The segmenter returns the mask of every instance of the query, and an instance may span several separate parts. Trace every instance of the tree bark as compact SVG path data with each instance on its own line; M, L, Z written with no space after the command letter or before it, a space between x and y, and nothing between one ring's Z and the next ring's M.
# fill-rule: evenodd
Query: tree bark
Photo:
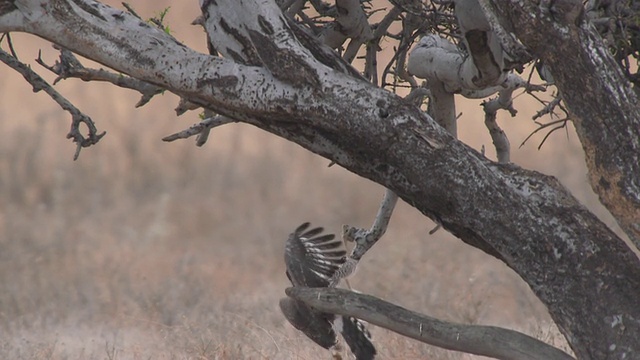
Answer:
M573 358L564 352L529 336L512 330L491 326L457 324L443 321L411 311L369 295L359 294L345 289L331 288L315 288L294 287L286 289L287 295L297 300L302 301L316 309L324 312L355 317L376 325L415 339L419 341L446 349L458 351L500 359L525 360L568 360Z
M554 178L513 165L497 164L455 139L420 110L392 93L375 87L358 77L332 68L334 60L324 49L291 28L273 1L207 1L205 13L222 15L208 17L205 24L211 38L222 42L215 48L223 53L229 48L228 57L220 58L194 52L161 31L128 14L101 4L77 0L19 0L18 9L0 16L0 32L16 30L30 32L119 71L162 87L231 118L251 124L296 143L388 188L462 240L502 260L522 277L546 306L578 357L583 359L636 358L640 356L640 308L637 303L640 286L640 262L628 246L582 205ZM619 176L607 178L611 187L629 173L620 171ZM627 92L618 97L622 109L629 108ZM219 18L239 20L223 27ZM559 74L558 82L567 79Z
M623 230L640 250L640 106L637 95L609 52L599 35L583 14L583 2L576 0L560 0L546 5L531 1L494 0L497 12L505 26L513 31L518 38L538 57L548 66L559 90L569 110L585 153L590 183L600 200L616 219Z

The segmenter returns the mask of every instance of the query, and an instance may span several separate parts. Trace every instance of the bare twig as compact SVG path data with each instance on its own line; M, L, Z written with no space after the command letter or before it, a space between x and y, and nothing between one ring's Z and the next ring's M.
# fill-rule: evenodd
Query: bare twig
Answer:
M501 129L496 120L497 112L500 109L508 110L512 117L517 114L512 102L512 94L514 89L508 88L499 92L499 96L483 103L482 105L485 113L485 124L491 136L494 145L496 149L497 158L499 163L506 163L510 162L510 144L506 133Z
M552 114L555 108L559 105L562 100L562 96L558 95L546 105L534 115L532 119L536 120L541 117L548 114Z
M532 118L534 121L548 114L552 119L556 118L557 119L547 123L543 123L536 121L539 127L528 135L521 143L520 147L524 146L527 141L537 133L545 129L551 128L545 135L537 148L540 149L552 133L560 129L566 128L566 124L570 119L568 111L562 106L562 96L558 93L551 101L543 100L532 94L533 97L545 106L535 114ZM558 116L555 111L557 109L561 110L562 115Z
M2 40L6 38L10 53L16 60L19 60L18 57L17 53L14 48L12 39L10 33L3 33L1 37L0 35L0 42L1 44Z
M69 78L78 78L84 81L99 81L108 82L120 87L135 90L141 93L142 97L135 106L140 107L144 105L150 101L152 97L163 92L163 88L136 79L125 75L113 73L103 69L92 69L84 67L71 51L64 49L60 49L60 58L51 66L47 65L43 60L40 53L35 61L58 76L53 83L55 85L58 81Z
M137 18L142 20L142 19L128 3L124 2L122 2L123 7L125 7L129 13L136 17Z
M315 288L294 287L286 289L286 294L294 299L302 301L316 309L323 312L355 317L422 342L447 349L502 359L537 360L568 360L573 358L564 352L541 341L519 332L503 328L492 326L469 325L447 322L409 310L369 295L356 293L345 289L331 288Z
M44 91L65 110L69 112L72 116L72 122L70 131L66 137L73 139L77 146L74 155L74 160L77 160L80 152L83 147L88 147L97 143L107 132L99 133L94 123L91 118L84 114L36 73L28 66L18 60L13 56L1 49L0 50L0 60L21 74L33 87L34 92ZM80 131L80 124L83 123L87 126L89 133L85 138Z
M219 115L215 116L206 118L199 123L193 125L187 129L184 130L165 137L161 140L168 142L171 142L180 139L185 139L191 137L195 135L199 135L200 137L197 141L197 146L202 146L206 141L208 137L209 130L215 127L236 121L225 116Z
M375 25L375 29L373 33L373 39L367 43L367 46L365 60L365 77L370 80L373 84L378 85L377 56L378 52L381 50L380 46L380 42L386 34L388 29L396 18L401 14L401 10L397 7L391 9L379 23Z
M539 150L550 135L557 130L561 129L566 127L566 123L571 120L567 117L560 119L544 124L538 123L539 127L526 137L523 141L520 146L521 147L534 135L540 131L548 128L554 126L544 137L540 144L538 145L537 149Z

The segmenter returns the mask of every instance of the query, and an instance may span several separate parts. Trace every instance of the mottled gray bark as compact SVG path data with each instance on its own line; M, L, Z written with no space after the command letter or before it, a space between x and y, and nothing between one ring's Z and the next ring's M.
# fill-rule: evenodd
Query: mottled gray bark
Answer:
M582 2L578 0L565 0L550 2L494 0L498 14L503 22L530 50L533 54L542 59L550 71L570 112L585 153L591 186L636 247L640 248L640 106L637 95L611 55L593 26L585 17Z
M640 292L640 261L625 243L583 206L554 178L509 164L496 164L451 136L418 108L393 94L369 84L331 52L289 24L273 1L261 0L246 1L220 0L205 2L205 27L224 59L194 52L164 33L123 12L96 3L79 0L19 0L17 8L0 15L0 32L26 30L123 73L167 89L236 121L249 123L300 145L331 160L353 172L385 186L465 242L500 259L521 276L543 302L580 359L640 358L640 308L636 303ZM584 88L591 103L576 111L579 117L577 124L593 171L597 171L597 184L609 194L633 194L638 168L638 135L636 98L618 83L617 73L587 28L571 27L565 48L584 46L579 62L592 66L575 77L561 65L562 57L544 52L562 91L567 93L567 103L575 102ZM619 208L637 215L637 204L621 196ZM621 154L612 154L600 149L618 145ZM516 5L505 16L523 16ZM624 227L626 217L612 210ZM606 98L606 102L596 101L597 93ZM593 67L598 60L603 70Z

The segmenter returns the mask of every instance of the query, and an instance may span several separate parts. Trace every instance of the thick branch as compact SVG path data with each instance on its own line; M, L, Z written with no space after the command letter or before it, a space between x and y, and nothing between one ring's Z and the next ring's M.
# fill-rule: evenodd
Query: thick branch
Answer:
M114 69L184 96L224 116L249 123L294 142L386 187L464 241L502 260L522 277L546 306L559 327L564 331L578 356L594 359L632 357L639 353L640 315L637 298L640 287L640 262L633 252L604 224L588 211L555 179L511 165L495 164L454 138L412 104L355 76L348 76L318 61L319 54L298 42L273 1L247 1L217 0L210 3L209 13L238 10L241 3L243 17L253 13L250 30L259 32L267 39L282 30L286 36L277 46L291 46L292 61L290 75L272 71L277 61L251 66L194 52L157 29L142 24L132 16L100 4L74 0L21 0L20 7L29 11L23 28ZM218 35L211 16L206 25L212 39ZM296 77L316 74L313 79ZM1 17L0 29L7 29ZM79 28L86 31L67 31Z
M640 104L636 94L595 30L584 17L581 2L568 0L552 2L521 1L503 0L494 0L501 19L534 54L542 59L548 67L569 110L585 153L591 186L636 246L640 248Z
M515 331L492 326L470 325L451 323L411 311L369 295L356 293L348 290L335 288L313 288L294 287L286 289L286 294L294 299L303 301L314 308L324 312L352 316L428 344L451 350L458 351L500 359L537 360L567 360L573 358L564 352L536 339Z
M344 57L347 62L351 63L362 44L373 38L373 32L369 23L366 15L359 0L336 0L336 6L337 14L335 22L328 25L323 31L320 38L322 42L335 49L341 46L348 37L351 40L345 52Z
M501 44L499 39L493 31L491 26L484 13L481 6L477 0L454 0L455 6L455 12L460 28L460 30L470 61L465 61L464 66L470 68L469 72L473 71L474 75L471 79L472 83L479 88L482 88L499 83L504 75L504 56Z

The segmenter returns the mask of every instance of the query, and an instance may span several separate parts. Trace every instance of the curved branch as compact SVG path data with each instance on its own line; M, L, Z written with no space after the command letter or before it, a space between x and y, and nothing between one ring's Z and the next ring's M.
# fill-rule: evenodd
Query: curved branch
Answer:
M469 325L448 322L414 312L372 296L353 292L345 289L331 288L316 288L290 287L285 290L286 294L294 299L302 301L316 309L324 312L355 317L422 342L442 348L501 359L536 360L568 360L573 358L564 352L541 341L516 331L493 326Z
M76 160L79 156L81 149L96 144L107 132L99 133L92 119L83 113L28 66L22 63L8 53L0 49L0 60L21 74L33 87L33 91L37 92L42 90L46 93L63 109L70 113L72 117L71 129L66 137L72 139L76 144L76 149L73 159ZM80 128L81 123L85 124L89 131L87 136L82 135Z

